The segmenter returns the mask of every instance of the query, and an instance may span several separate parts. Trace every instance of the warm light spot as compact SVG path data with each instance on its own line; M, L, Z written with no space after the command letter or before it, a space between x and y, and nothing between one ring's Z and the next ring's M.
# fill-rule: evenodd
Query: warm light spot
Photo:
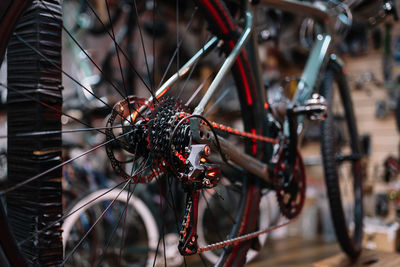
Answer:
M33 154L36 155L42 155L50 153L54 153L61 152L61 149L50 149L52 150L47 150L33 151Z
M60 177L56 178L54 178L47 180L50 181L59 182L63 179Z
M162 97L169 89L169 87L168 87L165 89L158 95L157 96L156 98L158 99Z
M175 155L180 161L185 162L186 162L186 160L180 153L176 151L175 154Z
M135 121L137 116L139 113L136 109L135 111L131 116L131 121L134 122Z

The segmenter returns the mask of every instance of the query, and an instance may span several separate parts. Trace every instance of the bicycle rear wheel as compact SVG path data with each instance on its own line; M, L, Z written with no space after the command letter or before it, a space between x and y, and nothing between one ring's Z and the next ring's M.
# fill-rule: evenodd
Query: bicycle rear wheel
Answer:
M337 65L331 63L327 69L322 84L321 93L327 99L329 107L328 117L321 124L321 145L327 193L329 199L331 215L336 233L337 239L343 251L352 259L357 258L361 251L363 213L362 192L362 183L364 176L362 165L362 155L353 108L350 92L343 70Z
M8 188L0 192L7 197L7 219L12 225L13 233L25 259L33 265L64 265L70 258L64 257L61 236L61 222L72 214L62 215L62 191L61 187L62 167L112 143L118 143L111 149L120 150L125 144L116 140L129 132L95 145L85 143L87 151L63 162L61 138L73 133L94 131L108 138L101 127L95 127L78 116L76 110L61 110L62 100L61 72L68 81L63 84L67 91L71 84L89 92L112 114L112 97L125 101L138 98L128 97L123 84L116 86L106 73L101 73L115 90L113 95L99 95L85 87L84 83L71 76L61 64L61 28L65 37L69 39L96 65L95 57L87 52L91 48L75 39L71 31L62 25L60 4L58 0L33 0L20 20L9 44L8 57L8 83L1 86L8 89ZM137 91L145 100L158 89L168 77L176 73L188 57L179 53L189 34L203 37L194 49L185 49L193 54L215 35L223 41L223 45L219 47L209 56L198 62L187 77L183 77L164 95L168 97L151 103L154 118L165 116L163 103L174 102L189 114L204 93L196 89L213 77L218 69L216 63L221 63L234 47L242 30L236 23L223 2L215 0L199 0L192 3L177 1L179 5L154 3L138 15L135 39L139 44L136 58L128 60L138 77ZM232 74L226 78L217 94L203 114L207 119L257 134L264 134L263 91L255 86L253 71L246 53L242 50L232 68ZM224 167L223 176L233 185L231 189L237 195L234 209L228 211L232 220L226 235L220 241L242 235L257 229L260 189L256 179L249 174L222 161L217 161ZM174 174L166 173L163 178L152 176L158 186L159 216L162 222L158 247L163 243L168 232L177 232L182 221L181 217L184 201L180 195L182 191L172 189L177 182ZM132 158L120 162L130 174L121 184L125 189L138 174L151 176L163 161L154 161L156 147L147 152L145 145L138 153L139 142L133 141L128 149L119 153ZM252 244L252 240L224 248L220 255L219 265L238 266L245 264L246 253ZM176 38L156 39L155 31L141 32L144 23L165 23L174 25L168 29ZM263 146L254 140L232 139L243 152L261 158L263 154ZM174 50L169 50L168 64L162 63L165 57L160 48L166 41L174 43ZM111 27L108 34L116 49L117 57L126 57L115 42L115 29ZM165 126L158 128L159 144L165 145ZM166 252L156 250L154 256L163 257ZM204 34L204 17L210 30ZM205 78L202 74L207 69L212 69ZM127 117L122 117L121 122L132 118L131 114ZM68 126L62 129L61 120ZM72 120L80 126L73 125L69 128ZM158 69L164 69L164 73L158 73ZM122 122L117 128L125 127ZM136 109L128 103L128 108ZM68 55L62 54L67 61ZM120 254L129 253L121 250ZM216 215L215 220L221 219ZM149 138L158 138L154 135Z

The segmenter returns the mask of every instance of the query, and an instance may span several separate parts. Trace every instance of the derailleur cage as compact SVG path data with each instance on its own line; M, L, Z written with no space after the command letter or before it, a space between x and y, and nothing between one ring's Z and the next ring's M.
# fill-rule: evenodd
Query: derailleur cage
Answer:
M183 174L181 172L181 178L184 190L187 194L186 199L186 206L185 213L180 231L180 238L178 248L182 256L183 255L191 255L197 253L198 246L197 241L198 237L197 232L198 208L199 197L201 189L207 189L215 187L218 183L220 178L220 169L218 164L212 164L207 162L207 157L211 155L211 150L209 146L204 144L192 144L190 153L185 163L187 172Z

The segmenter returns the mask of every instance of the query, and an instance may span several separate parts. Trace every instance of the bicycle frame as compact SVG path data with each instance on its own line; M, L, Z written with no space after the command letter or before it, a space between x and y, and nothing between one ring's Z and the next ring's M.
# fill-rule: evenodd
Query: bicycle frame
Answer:
M260 2L268 6L295 13L300 13L306 16L309 16L322 23L319 28L320 32L317 37L309 56L297 87L296 93L289 106L304 105L306 101L310 98L316 84L319 73L327 57L332 38L329 32L328 21L329 23L329 14L324 10L311 4L293 0L262 0ZM251 55L252 52L256 55L250 56L252 65L257 67L255 69L257 81L256 82L257 86L261 86L263 83L259 74L260 64L257 59L257 42L255 38L251 38L253 31L253 15L249 3L245 3L245 26L241 35L232 51L222 65L207 91L194 111L193 115L201 115L213 94L229 71L236 59L242 49L247 49ZM218 136L221 152L231 161L244 169L269 183L271 182L267 164L249 155L243 153L227 140ZM189 72L190 68L201 58L205 56L220 42L215 36L201 49L181 68L160 87L155 94L155 98L159 98L166 93L173 84L180 78ZM192 119L191 123L193 138L197 143L206 144L216 149L215 142L215 138L212 133L199 124L198 119ZM290 135L287 122L285 122L284 129L284 135L288 137ZM298 124L302 123L303 116L298 116ZM206 133L202 138L199 134L200 130ZM153 96L147 101L149 102L153 101ZM337 60L333 56L332 60Z

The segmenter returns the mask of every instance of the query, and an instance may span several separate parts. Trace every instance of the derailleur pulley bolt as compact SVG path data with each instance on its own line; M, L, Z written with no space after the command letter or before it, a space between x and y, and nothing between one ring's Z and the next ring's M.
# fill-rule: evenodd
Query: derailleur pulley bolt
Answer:
M211 150L209 146L207 144L204 148L204 154L205 156L209 156L211 154Z
M211 185L211 183L209 179L205 178L203 180L203 185L207 187Z

